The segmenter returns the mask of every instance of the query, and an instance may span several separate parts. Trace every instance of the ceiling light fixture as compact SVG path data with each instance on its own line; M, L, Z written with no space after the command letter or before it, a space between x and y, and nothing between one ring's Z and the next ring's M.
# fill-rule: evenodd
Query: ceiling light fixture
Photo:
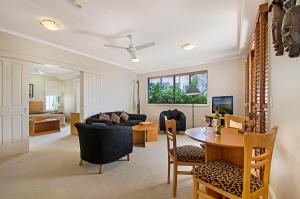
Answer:
M196 46L194 44L186 43L182 45L181 48L185 50L191 50Z
M136 63L140 61L140 60L136 58L132 58L131 61Z
M40 70L39 69L37 73L40 75L43 75L44 73L44 72Z
M41 19L40 22L41 25L45 28L52 31L58 31L62 28L61 27L55 20L51 19Z

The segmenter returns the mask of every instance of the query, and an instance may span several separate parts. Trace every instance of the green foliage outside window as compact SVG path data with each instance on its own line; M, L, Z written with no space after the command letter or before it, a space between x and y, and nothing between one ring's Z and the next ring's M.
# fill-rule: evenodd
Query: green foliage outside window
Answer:
M185 75L181 76L180 74L169 77L153 78L148 78L148 103L153 104L190 104L193 102L196 104L207 104L207 81L208 77L207 72L205 73L202 72L198 74L193 74ZM186 95L186 89L192 85L197 86L200 92L200 95L190 96Z

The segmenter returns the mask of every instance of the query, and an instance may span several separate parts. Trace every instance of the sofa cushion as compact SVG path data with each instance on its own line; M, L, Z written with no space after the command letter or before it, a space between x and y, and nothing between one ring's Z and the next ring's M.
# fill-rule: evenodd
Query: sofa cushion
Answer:
M111 121L115 123L120 123L120 116L116 115L118 114L112 113L111 117Z
M240 197L242 196L243 186L243 168L231 162L226 161L222 160L215 160L217 161L212 161L203 165L192 170L192 174L197 178L205 182L225 191ZM263 182L257 177L252 174L251 175L250 188L251 194L264 186Z
M125 112L123 111L120 116L123 121L128 121L129 119L129 115Z
M110 116L106 114L102 113L100 113L99 118L99 120L108 121L110 120Z

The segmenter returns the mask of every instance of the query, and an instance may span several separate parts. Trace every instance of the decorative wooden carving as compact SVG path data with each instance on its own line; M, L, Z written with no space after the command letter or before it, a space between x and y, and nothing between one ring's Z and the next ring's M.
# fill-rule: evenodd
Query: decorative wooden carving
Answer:
M284 49L288 52L288 56L291 58L298 57L300 54L300 5L296 5L296 0L273 0L269 8L269 12L272 12L272 35L275 53L276 57L284 54Z
M293 6L287 10L283 20L282 30L283 40L284 46L288 52L288 56L291 58L298 57L300 54L300 5L296 5L298 6Z
M269 12L272 12L272 36L274 47L274 49L276 52L275 56L279 56L283 55L284 51L284 48L282 40L282 35L281 31L283 18L285 14L285 10L283 8L283 0L273 0L271 6L270 4Z

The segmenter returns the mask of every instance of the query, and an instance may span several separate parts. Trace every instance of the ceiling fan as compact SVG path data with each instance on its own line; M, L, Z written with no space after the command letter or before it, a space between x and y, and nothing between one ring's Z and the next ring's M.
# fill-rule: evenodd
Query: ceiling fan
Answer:
M155 45L155 43L154 42L150 42L142 45L136 46L133 45L132 35L131 34L126 36L127 37L128 37L130 42L129 45L129 47L123 47L112 45L104 44L104 46L109 47L121 49L125 49L130 54L130 58L132 62L139 62L139 60L136 56L136 51L144 49Z

